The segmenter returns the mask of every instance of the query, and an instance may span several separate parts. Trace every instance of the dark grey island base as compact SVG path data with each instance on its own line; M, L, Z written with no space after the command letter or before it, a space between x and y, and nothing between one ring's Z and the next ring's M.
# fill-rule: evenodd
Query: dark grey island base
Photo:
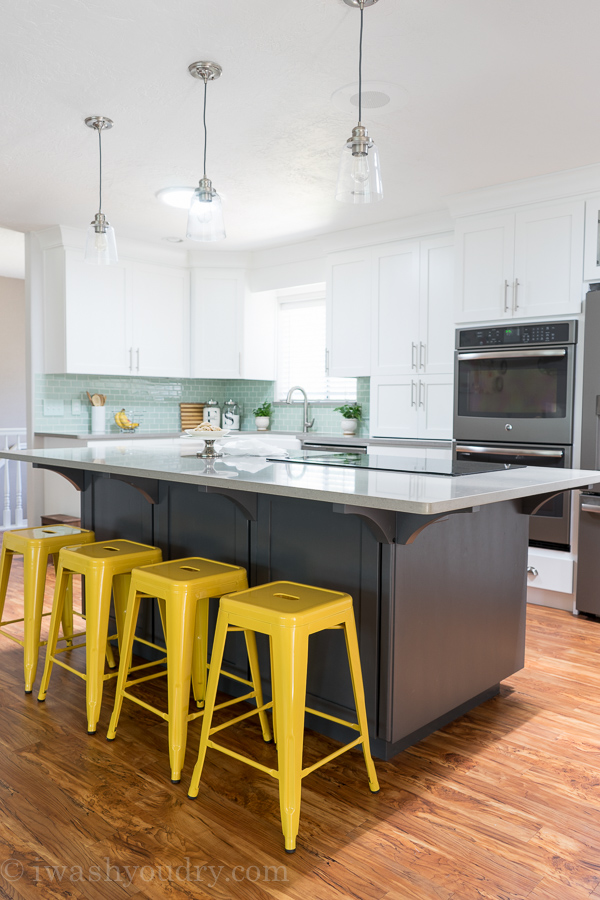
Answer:
M525 500L513 499L447 514L427 515L343 505L330 502L75 469L61 470L82 489L82 525L95 531L100 541L116 536L159 546L166 559L197 555L247 567L251 584L284 579L345 591L353 596L358 628L373 754L385 760L497 693L500 681L523 667L524 658L528 518L523 512ZM353 698L342 633L334 631L313 636L310 649L307 705L342 718L353 718ZM249 677L242 634L228 637L226 665L237 675ZM327 720L308 716L307 727L347 741L347 731ZM151 603L143 625L144 637L162 643L160 620ZM264 641L259 647L266 695L270 696L268 646ZM233 682L225 680L222 687L231 694ZM51 464L42 467L62 471Z

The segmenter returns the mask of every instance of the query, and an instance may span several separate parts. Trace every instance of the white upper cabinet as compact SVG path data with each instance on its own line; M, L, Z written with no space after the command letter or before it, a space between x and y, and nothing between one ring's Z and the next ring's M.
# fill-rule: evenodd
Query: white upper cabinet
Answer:
M239 269L197 269L192 269L191 299L191 376L198 378L240 378L242 373L243 316L245 291L245 272Z
M456 321L481 321L497 319L509 313L510 294L513 277L514 243L514 215L476 216L458 220L455 233L456 247L456 260L455 293L457 306Z
M584 219L584 202L577 201L522 211L516 213L514 285L512 312L518 316L543 316L576 312L580 311L582 294Z
M582 200L559 204L543 204L500 215L471 216L458 220L456 228L456 318L458 322L485 321L516 317L530 317L572 314L580 311L583 252L584 205Z
M56 248L46 254L44 272L46 285L45 348L46 372L119 375L131 373L129 369L131 338L131 325L128 298L127 272L124 265L114 266L90 266L73 251L66 251ZM57 293L55 288L64 279L65 290Z
M453 372L454 364L454 304L453 300L454 280L454 235L447 235L420 241L420 284L419 368L420 374L442 374Z
M372 374L409 374L418 368L420 304L419 286L420 270L419 243L412 241L390 243L374 249L373 260L371 370Z
M369 375L371 371L371 248L341 252L330 255L328 261L327 290L327 357L328 375L340 377L353 377Z
M129 259L110 267L93 266L84 262L78 250L61 247L53 247L44 251L45 371L49 373L67 373L185 377L189 373L189 278L187 270L178 267L146 265Z
M373 249L373 280L372 301L373 319L371 369L373 375L433 374L451 372L453 368L454 318L453 291L454 245L452 234L418 241L407 241L382 245Z
M133 374L149 376L186 377L190 372L189 359L190 348L189 307L190 301L189 274L186 270L154 266L137 265L130 268L132 319L131 365Z

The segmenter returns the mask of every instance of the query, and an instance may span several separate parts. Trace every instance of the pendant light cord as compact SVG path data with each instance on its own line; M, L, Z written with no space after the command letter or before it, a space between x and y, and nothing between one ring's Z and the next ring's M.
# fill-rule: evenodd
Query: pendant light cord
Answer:
M101 137L101 133L102 129L98 127L99 149L99 213L101 213L102 199L102 154Z
M207 145L207 137L206 114L207 86L208 80L205 76L204 81L204 97L203 114L204 136L204 178L206 178L206 167Z
M364 2L361 2L360 9L360 30L359 53L359 124L362 124L362 59L363 37Z

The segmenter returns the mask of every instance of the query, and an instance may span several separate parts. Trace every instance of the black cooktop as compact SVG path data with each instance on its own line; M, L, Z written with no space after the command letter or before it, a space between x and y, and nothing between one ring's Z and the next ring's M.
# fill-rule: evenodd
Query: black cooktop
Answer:
M476 462L463 460L428 459L424 457L393 457L381 455L350 453L328 453L306 450L300 454L285 458L279 457L267 457L267 461L276 462L295 463L328 466L336 466L393 472L448 476L452 477L523 468L523 465Z

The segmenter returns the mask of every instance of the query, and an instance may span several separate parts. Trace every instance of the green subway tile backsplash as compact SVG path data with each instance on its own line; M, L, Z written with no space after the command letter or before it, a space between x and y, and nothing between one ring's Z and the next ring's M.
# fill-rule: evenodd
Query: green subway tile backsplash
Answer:
M135 420L140 422L139 433L176 432L180 430L179 402L202 402L214 398L222 405L227 399L234 399L241 405L241 430L255 430L253 410L265 400L273 402L275 383L271 381L146 378L141 377L64 375L36 375L35 406L35 431L66 434L91 432L91 408L86 392L106 394L107 431L117 434L119 430L113 419L114 413L123 408L131 412ZM289 406L276 406L271 417L271 430L302 432L303 403L295 403ZM315 420L312 432L328 434L342 434L341 417L331 406L310 404L310 414ZM357 378L357 401L362 407L363 415L358 434L369 435L369 377ZM44 400L63 401L65 414L56 416L44 415ZM81 400L81 415L72 415L72 400Z

